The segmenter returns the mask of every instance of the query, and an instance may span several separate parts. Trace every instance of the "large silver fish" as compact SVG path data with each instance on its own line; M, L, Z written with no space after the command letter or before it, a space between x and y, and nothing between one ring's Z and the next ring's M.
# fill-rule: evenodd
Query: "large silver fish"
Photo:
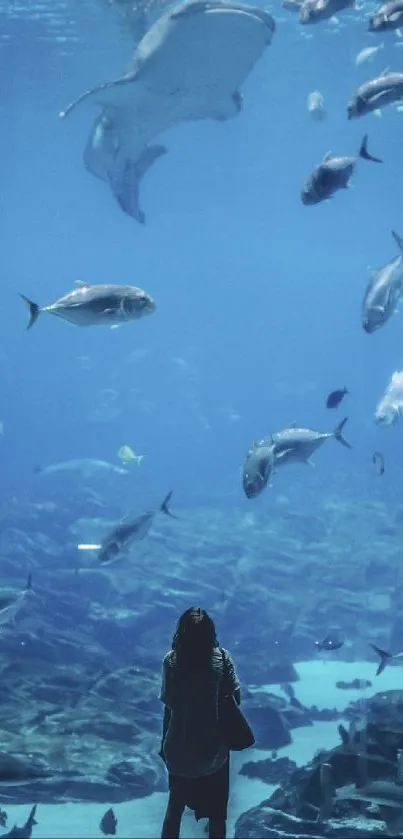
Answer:
M121 285L92 285L85 283L80 283L78 287L52 303L42 307L35 303L24 295L20 295L29 308L30 318L27 329L31 328L36 321L40 313L45 312L56 316L77 326L92 326L99 325L113 327L117 327L153 313L156 309L156 305L152 298L144 291L137 287Z
M363 84L356 90L347 106L347 113L348 119L363 116L371 112L400 100L403 98L403 73L387 73L385 72L378 77Z
M326 154L321 163L313 169L306 179L301 194L301 200L306 205L313 205L329 199L339 190L348 188L351 179L355 171L357 160L360 158L374 162L381 163L380 159L373 156L368 152L367 143L367 135L365 135L360 148L358 156L353 157L351 156L337 157Z
M392 2L388 2L383 4L374 12L370 15L368 28L371 32L394 30L402 26L403 22L403 0L392 0Z
M397 305L403 290L403 240L396 232L391 231L401 253L380 269L373 273L365 291L362 309L362 326L367 333L371 333L385 324L396 311Z
M139 205L139 186L141 178L153 162L165 152L164 146L149 146L153 139L177 123L205 119L225 120L237 115L243 105L239 88L271 41L275 28L274 20L268 12L258 7L219 0L195 0L175 6L154 23L139 43L134 53L131 71L122 77L88 90L59 115L64 117L83 101L95 104L100 109L86 146L84 160L86 169L109 184L121 208L140 223L144 223L145 216Z
M322 446L325 441L329 439L335 439L347 448L351 448L350 444L344 438L342 432L346 423L348 418L344 418L332 432L321 432L313 430L293 427L285 429L271 435L271 439L274 446L274 462L275 468L294 462L300 462L307 463L315 451Z
M243 467L243 472L242 483L245 494L249 498L256 497L263 491L267 484L271 475L274 465L274 455L275 447L271 437L267 437L254 443L248 452Z
M134 517L128 517L119 524L108 534L100 547L98 555L98 559L101 565L105 565L123 557L127 554L133 543L143 539L149 531L156 515L159 512L171 517L176 518L169 509L169 502L173 492L169 492L163 502L157 510L149 511Z

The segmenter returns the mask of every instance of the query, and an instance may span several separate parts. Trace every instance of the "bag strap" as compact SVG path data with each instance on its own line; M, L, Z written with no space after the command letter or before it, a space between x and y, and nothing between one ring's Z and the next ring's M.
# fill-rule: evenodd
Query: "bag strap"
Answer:
M228 663L223 649L221 648L220 647L221 657L222 655L223 673L223 679L228 681ZM228 695L227 691L224 695Z

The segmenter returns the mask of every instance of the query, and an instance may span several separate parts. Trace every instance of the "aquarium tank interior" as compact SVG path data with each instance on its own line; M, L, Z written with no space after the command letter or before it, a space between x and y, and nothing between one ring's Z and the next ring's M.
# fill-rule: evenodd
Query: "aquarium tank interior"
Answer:
M1 321L0 498L0 836L42 839L268 838L402 836L403 830L403 325L398 303L403 291L403 0L196 0L0 0Z

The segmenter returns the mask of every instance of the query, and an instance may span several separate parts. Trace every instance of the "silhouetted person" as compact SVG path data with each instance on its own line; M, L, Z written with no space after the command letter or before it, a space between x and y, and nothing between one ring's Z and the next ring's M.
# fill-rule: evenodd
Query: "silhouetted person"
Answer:
M178 839L185 805L194 810L196 819L209 818L209 839L225 839L229 785L229 750L221 739L218 715L219 697L232 693L240 704L240 688L231 656L218 645L214 623L205 610L193 606L180 617L170 651L164 656L161 694L160 699L165 703L162 750L161 755L165 761L169 774L169 799L162 830L162 839Z

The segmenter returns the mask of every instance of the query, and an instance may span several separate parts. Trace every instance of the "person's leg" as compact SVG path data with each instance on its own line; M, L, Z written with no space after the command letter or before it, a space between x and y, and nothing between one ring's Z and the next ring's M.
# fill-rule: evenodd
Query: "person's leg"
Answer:
M209 833L209 839L226 839L226 821L219 819L209 819L208 827Z
M169 795L168 803L162 828L161 839L179 839L181 822L182 817L185 807L181 793L177 790L171 788Z

